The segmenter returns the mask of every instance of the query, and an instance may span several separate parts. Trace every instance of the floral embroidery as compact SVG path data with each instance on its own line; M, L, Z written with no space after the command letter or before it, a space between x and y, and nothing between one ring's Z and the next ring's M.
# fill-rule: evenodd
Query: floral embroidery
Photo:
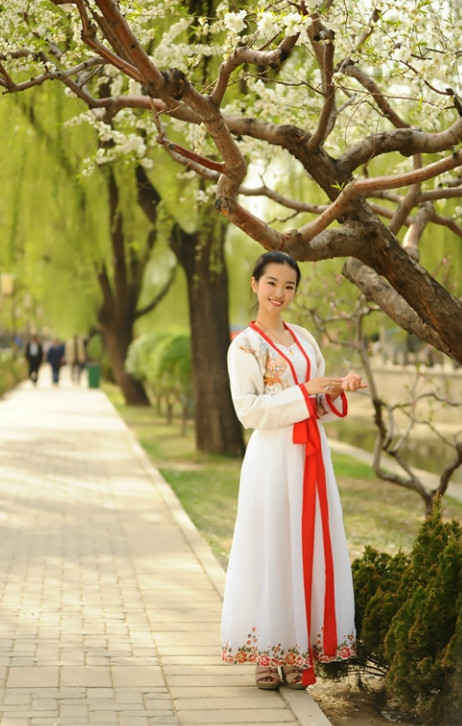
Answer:
M258 649L258 639L256 635L256 627L248 635L245 643L234 652L230 645L223 648L223 661L230 663L235 663L259 664L263 666L278 667L284 665L291 665L303 668L310 668L312 665L309 652L303 651L296 645L290 648L284 649L280 643L265 650ZM355 639L353 634L349 634L338 646L335 656L328 656L324 654L322 644L322 634L318 633L312 651L314 660L323 663L348 659L356 656Z
M252 347L244 344L239 346L240 349L255 356L262 372L265 387L269 388L274 392L274 388L278 387L279 390L288 388L293 386L294 382L286 360L281 356L262 339L260 339L256 347Z
M265 374L263 379L265 386L273 386L278 385L282 387L286 387L284 380L283 382L282 376L286 371L288 366L285 360L276 356L272 357L268 356Z
M317 634L316 641L313 647L313 656L314 660L324 663L334 661L345 660L356 656L355 638L353 634L350 634L343 639L344 640L337 645L337 650L335 656L326 656L323 650L322 634Z

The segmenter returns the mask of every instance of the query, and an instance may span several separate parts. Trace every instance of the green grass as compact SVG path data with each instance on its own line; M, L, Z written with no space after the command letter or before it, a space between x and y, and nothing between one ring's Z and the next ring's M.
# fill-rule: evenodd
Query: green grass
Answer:
M195 451L192 423L186 436L181 435L179 418L170 425L152 409L125 406L117 388L105 385L105 390L120 414L152 461L178 496L183 506L220 561L226 566L234 527L241 460L201 454ZM346 533L352 558L360 556L366 544L390 553L410 548L424 519L424 506L419 496L413 492L377 479L368 465L348 456L333 452L332 458L341 495ZM446 517L462 520L462 503L446 495L443 510Z

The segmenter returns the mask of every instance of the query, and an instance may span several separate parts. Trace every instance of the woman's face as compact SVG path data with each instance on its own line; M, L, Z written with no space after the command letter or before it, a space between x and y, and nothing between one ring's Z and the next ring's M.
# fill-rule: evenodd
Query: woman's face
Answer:
M267 264L263 273L258 281L252 278L252 290L256 293L259 307L259 314L263 311L272 315L280 313L288 307L295 296L297 280L297 273L289 265L282 263L276 263L272 262Z

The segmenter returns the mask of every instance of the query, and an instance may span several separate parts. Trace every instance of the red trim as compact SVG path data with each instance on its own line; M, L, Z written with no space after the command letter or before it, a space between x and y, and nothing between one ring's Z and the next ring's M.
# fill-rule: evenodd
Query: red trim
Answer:
M251 321L250 326L253 330L260 334L271 347L280 355L285 359L289 366L295 383L298 384L298 379L292 362L288 356L286 356L279 346L272 341L264 332L260 327L255 324L255 321ZM306 376L306 380L310 380L311 362L306 352L293 331L287 324L283 322L284 328L288 331L300 350L304 357L307 365Z
M334 414L341 418L345 417L348 412L348 401L346 396L344 392L341 393L342 407L342 411L336 408L331 400L330 395L326 394L325 398L330 408Z
M316 497L318 497L321 517L325 566L325 593L324 600L323 645L325 654L334 657L337 650L337 631L335 605L335 587L334 566L329 524L329 514L325 468L322 453L322 446L314 398L310 397L305 387L299 383L293 364L290 360L252 320L250 327L262 336L277 353L286 360L290 367L295 384L300 386L309 412L308 418L293 425L293 443L304 444L305 448L302 518L301 522L304 588L308 642L311 664L313 663L311 640L311 606L313 578ZM284 323L307 361L307 370L306 381L310 378L311 366L309 358L292 330ZM313 666L303 670L303 685L309 685L316 682ZM326 396L330 408L340 416L346 415L347 408L346 397L342 392L343 409L344 413L338 412Z
M318 415L315 406L313 406L313 402L311 397L306 388L304 384L298 384L303 395L306 403L308 412L309 412L311 417L318 419Z

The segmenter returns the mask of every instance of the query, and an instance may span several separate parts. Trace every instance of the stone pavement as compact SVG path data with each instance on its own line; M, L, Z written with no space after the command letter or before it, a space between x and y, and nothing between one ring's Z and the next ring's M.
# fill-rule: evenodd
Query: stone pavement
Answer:
M150 462L101 390L73 386L65 378L57 389L50 386L49 371L45 366L37 388L27 381L0 403L0 719L0 726L144 726L284 724L303 726L329 726L329 722L307 692L294 692L283 686L279 693L258 691L253 684L252 668L221 663L219 628L224 572L185 513L171 489Z

